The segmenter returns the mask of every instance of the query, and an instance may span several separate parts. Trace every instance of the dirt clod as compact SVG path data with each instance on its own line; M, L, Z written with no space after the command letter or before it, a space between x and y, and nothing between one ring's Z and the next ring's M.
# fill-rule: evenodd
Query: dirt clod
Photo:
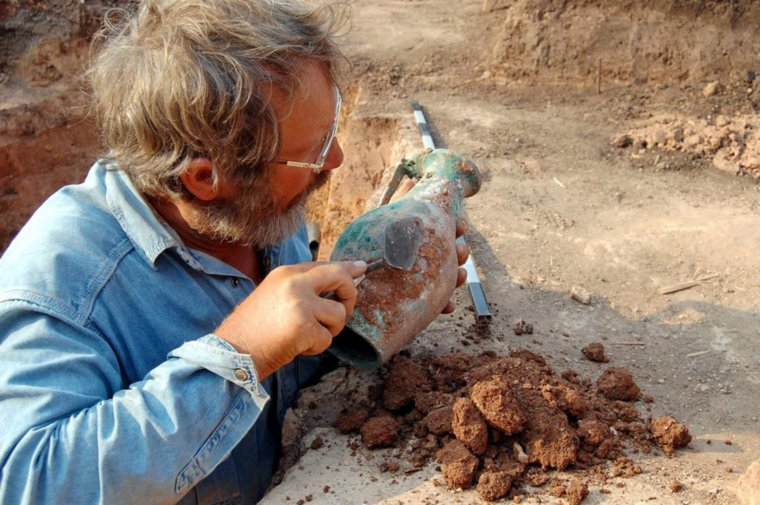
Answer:
M479 382L474 385L470 396L474 403L483 415L487 423L504 433L510 435L520 432L524 428L525 419L515 398L507 384L497 375L491 379Z
M453 412L451 406L445 406L432 411L421 421L430 432L436 435L442 435L452 432L452 424Z
M343 411L338 416L334 424L335 427L342 433L346 434L354 431L358 431L370 415L370 410L366 407L360 407Z
M482 455L486 450L488 442L488 428L485 420L476 406L469 398L458 398L454 404L453 409L453 414L451 426L455 436L476 455Z
M452 440L436 453L436 458L441 464L441 470L449 488L454 489L466 489L470 487L480 462L477 457L470 452L464 444L457 440Z
M595 362L605 363L609 361L608 357L606 356L605 351L603 344L596 342L588 345L582 349L582 353L586 359Z
M415 376L428 391L414 395L404 395L404 409L395 412L384 410L388 405L386 395L374 407L376 414L361 427L362 439L368 447L407 446L404 457L413 471L422 467L428 458L435 454L448 487L452 489L467 489L477 481L477 490L484 500L495 500L505 496L523 483L540 486L554 480L554 485L570 503L580 503L588 493L587 483L579 481L568 484L552 478L552 471L575 467L594 469L606 460L613 462L608 475L616 477L633 477L643 470L624 455L631 449L645 453L652 451L654 433L641 418L635 404L629 403L641 394L628 370L612 367L603 373L595 385L571 369L558 375L542 356L526 350L518 350L505 357L492 352L476 356L456 354L427 359L404 357L385 371L386 391L390 380L394 389L401 390L399 381L390 377L400 370L406 377ZM659 444L666 450L680 439L676 437L669 443Z
M630 372L624 368L612 367L604 371L597 381L597 386L604 396L611 400L633 401L637 399L641 391L634 381Z
M389 373L388 372L383 395L383 403L385 408L391 410L397 410L402 408L412 402L418 393L430 391L431 386L430 381L424 369L405 356L399 355L392 360Z
M669 416L663 416L655 419L651 422L651 432L655 442L670 456L674 455L674 450L685 446L690 442L692 437L689 433L688 427Z
M570 505L578 505L587 497L588 493L588 486L583 482L579 480L574 480L567 488L566 492L566 496L567 500Z
M511 489L512 483L512 476L507 472L501 472L485 471L480 474L476 490L481 497L487 501L495 501L507 495Z
M400 423L393 416L377 416L369 419L362 425L360 430L362 441L367 447L372 448L387 447L393 445L396 441L398 437Z

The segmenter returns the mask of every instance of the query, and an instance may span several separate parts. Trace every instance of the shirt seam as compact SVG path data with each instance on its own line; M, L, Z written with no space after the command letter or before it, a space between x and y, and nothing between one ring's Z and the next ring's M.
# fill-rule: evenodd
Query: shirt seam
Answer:
M32 306L39 312L52 316L73 325L81 324L77 321L76 310L60 301L56 299L35 291L23 289L12 289L0 293L0 304L8 304L17 303Z
M80 305L73 305L35 290L20 288L13 288L0 291L0 303L16 301L31 304L47 314L65 320L71 324L84 326L89 319L99 294L112 277L119 264L133 249L130 241L125 239L115 247L109 255L107 260L103 262L104 266L96 272L89 282L85 285L84 292L85 296Z
M86 291L89 295L83 307L82 313L78 322L83 325L89 320L95 305L97 298L106 285L110 281L122 260L135 248L129 238L126 238L114 248L108 256L108 260L104 264L103 268L96 272L92 279L86 286Z
M247 393L244 391L239 391L236 395L232 405L225 414L222 420L203 443L198 451L194 456L183 468L177 476L175 483L175 493L182 493L199 482L210 473L210 469L206 468L206 464L211 457L211 453L222 441L229 431L234 422L240 418L245 408L245 397Z

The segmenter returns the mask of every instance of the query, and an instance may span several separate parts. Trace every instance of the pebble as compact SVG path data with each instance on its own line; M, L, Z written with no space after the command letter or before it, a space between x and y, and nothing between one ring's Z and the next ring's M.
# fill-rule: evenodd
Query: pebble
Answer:
M589 292L582 288L575 286L571 288L571 298L576 301L585 305L590 304L591 296Z
M717 93L719 86L719 82L717 81L713 81L709 83L704 87L702 92L704 97L709 97L714 95Z

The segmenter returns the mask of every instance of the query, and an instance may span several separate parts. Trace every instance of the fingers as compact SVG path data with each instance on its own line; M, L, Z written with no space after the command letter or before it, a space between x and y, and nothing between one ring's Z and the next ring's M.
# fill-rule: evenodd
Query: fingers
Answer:
M316 302L315 317L319 324L328 330L329 334L329 339L325 346L329 345L329 340L336 335L343 329L348 313L344 304L340 302L326 299L321 299Z
M449 301L442 311L441 313L444 314L449 314L454 312L456 308L455 304L453 301Z
M345 261L343 262L336 262L317 264L305 273L306 280L312 285L313 292L318 296L324 293L332 292L331 298L343 305L345 311L341 325L345 320L346 316L352 313L356 302L357 292L353 282L354 278L359 276L366 270L367 264L363 261Z
M466 280L467 276L467 271L463 268L459 268L457 272L457 277L455 286L458 288L464 284Z
M306 355L316 355L325 351L330 345L334 335L325 327L320 324L316 324L313 331L314 337L311 342L310 347L302 350L299 354Z
M466 221L462 219L458 219L456 222L456 237L458 238L462 236L467 232L468 228L467 222Z
M469 255L470 250L467 244L461 243L456 243L456 250L458 265L463 265L466 261Z

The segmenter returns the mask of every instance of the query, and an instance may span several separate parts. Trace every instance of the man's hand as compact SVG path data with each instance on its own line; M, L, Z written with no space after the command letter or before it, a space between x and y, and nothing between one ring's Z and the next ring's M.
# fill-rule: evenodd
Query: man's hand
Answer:
M466 244L456 244L456 250L458 263L460 266L465 263L470 253L469 248ZM456 238L463 236L467 230L467 226L466 221L459 219L456 224ZM467 274L466 270L463 268L459 268L457 273L456 286L457 288L463 285L466 280ZM441 313L445 314L452 313L456 307L453 301L451 299Z
M243 301L216 330L215 334L235 347L239 352L251 355L261 380L302 354L311 355L321 353L330 345L332 338L341 331L356 302L357 291L353 284L353 278L364 273L367 264L362 261L348 262L310 263L279 267L272 271L247 299ZM334 291L334 299L330 300L319 295Z

